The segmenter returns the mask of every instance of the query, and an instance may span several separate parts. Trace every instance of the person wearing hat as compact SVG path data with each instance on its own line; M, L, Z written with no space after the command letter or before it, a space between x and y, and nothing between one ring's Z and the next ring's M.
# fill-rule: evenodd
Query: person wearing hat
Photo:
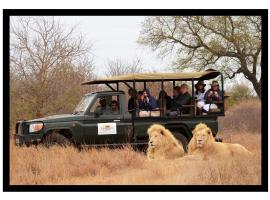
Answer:
M207 114L208 113L210 109L217 109L218 107L217 105L212 102L216 101L220 101L222 98L222 94L219 88L219 85L217 81L213 81L211 85L211 89L209 89L205 94L205 98L204 96L206 104L203 108L203 114Z
M205 87L206 85L203 80L199 80L195 85L195 90L196 88L195 95L196 99L197 97L197 106L198 114L201 114L202 109L205 105L205 92L206 94Z

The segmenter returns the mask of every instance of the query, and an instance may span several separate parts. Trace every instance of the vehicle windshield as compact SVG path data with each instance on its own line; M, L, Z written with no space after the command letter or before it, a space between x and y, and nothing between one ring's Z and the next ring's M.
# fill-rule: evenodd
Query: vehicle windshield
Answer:
M93 98L93 95L87 95L86 97L85 95L76 107L73 113L74 114L79 114L85 112Z

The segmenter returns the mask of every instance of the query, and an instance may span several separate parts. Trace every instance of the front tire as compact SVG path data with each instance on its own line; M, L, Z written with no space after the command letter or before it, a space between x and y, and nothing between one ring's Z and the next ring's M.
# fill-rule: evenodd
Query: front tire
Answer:
M43 144L48 147L55 146L57 145L58 146L64 147L71 146L72 143L71 142L68 138L61 134L57 132L52 132L45 136L44 141L43 139Z

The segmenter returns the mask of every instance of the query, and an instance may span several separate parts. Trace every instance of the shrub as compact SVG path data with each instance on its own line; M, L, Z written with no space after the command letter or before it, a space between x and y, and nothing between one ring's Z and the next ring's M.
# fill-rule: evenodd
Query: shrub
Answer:
M237 84L233 86L226 92L229 96L228 101L228 106L232 106L236 104L241 101L251 99L255 97L252 94L251 88L246 85L242 84Z

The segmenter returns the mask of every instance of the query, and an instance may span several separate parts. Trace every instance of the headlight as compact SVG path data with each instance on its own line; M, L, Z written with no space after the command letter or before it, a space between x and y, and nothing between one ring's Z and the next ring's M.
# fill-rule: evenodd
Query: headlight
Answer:
M43 127L43 123L32 123L34 124L30 124L29 128L29 132L31 133L40 131Z

